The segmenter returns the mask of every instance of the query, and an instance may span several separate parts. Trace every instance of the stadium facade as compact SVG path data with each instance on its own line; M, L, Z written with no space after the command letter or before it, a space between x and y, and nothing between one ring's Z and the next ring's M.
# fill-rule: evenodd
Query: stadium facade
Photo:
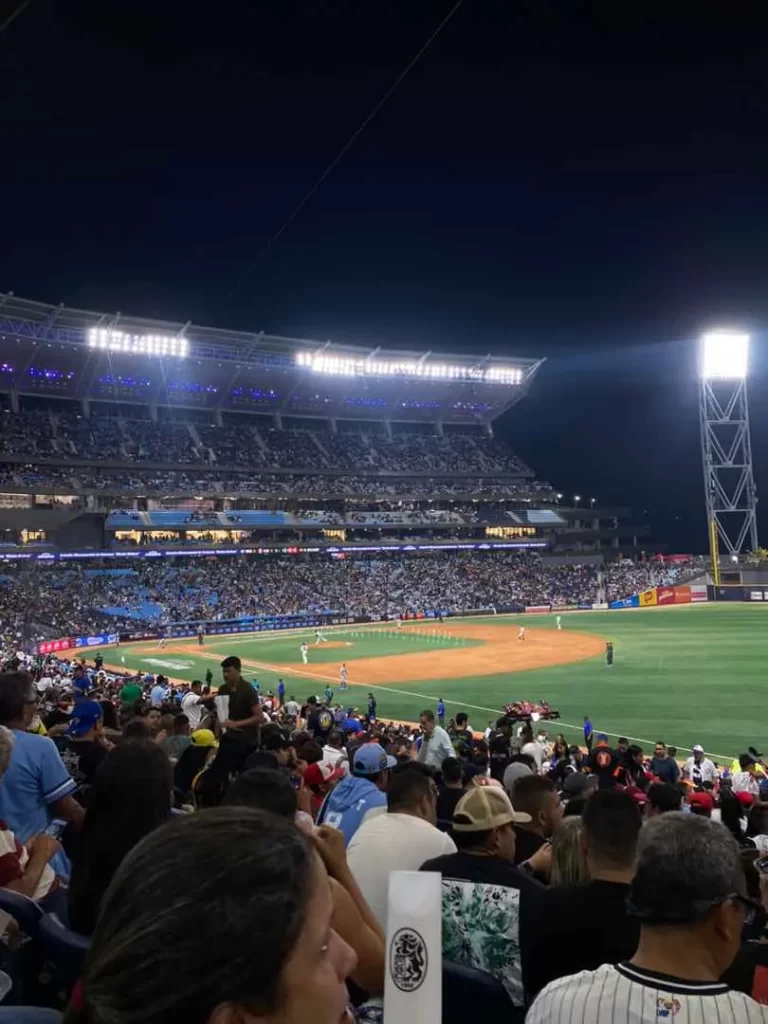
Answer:
M130 553L295 550L339 552L396 546L404 549L445 547L532 548L552 557L595 557L648 550L647 528L632 525L629 509L569 503L494 435L493 422L530 391L543 360L483 356L475 339L467 339L472 355L362 348L72 309L25 300L0 294L0 526L4 532L0 558Z

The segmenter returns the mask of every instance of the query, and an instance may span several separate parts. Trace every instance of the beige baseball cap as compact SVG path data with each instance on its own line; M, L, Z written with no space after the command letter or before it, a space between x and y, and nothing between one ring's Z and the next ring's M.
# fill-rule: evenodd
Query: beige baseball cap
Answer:
M490 830L511 823L527 823L532 820L529 814L515 811L506 793L498 786L482 786L470 789L458 802L453 813L452 826L455 831L466 832L477 832Z

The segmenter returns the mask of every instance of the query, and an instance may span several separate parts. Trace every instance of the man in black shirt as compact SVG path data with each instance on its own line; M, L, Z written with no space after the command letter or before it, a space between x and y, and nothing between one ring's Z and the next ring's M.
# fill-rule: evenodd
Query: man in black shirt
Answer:
M437 815L438 827L448 831L455 807L464 794L462 781L463 769L462 763L456 758L448 757L443 760L441 767L442 785L437 800Z
M502 982L514 1006L522 1007L526 1001L528 965L528 934L541 906L544 890L526 871L514 866L515 848L515 823L527 822L528 815L517 813L502 789L489 786L471 788L457 804L453 817L453 836L459 851L426 861L420 870L442 873L442 953L450 960L491 973Z
M238 656L229 656L222 661L221 665L224 682L218 691L218 696L229 696L228 718L220 723L223 728L239 729L255 743L259 743L260 728L264 721L264 715L256 692L250 683L244 679L241 672L242 664Z
M75 705L65 737L60 743L59 750L63 762L75 782L79 785L91 783L97 769L108 753L103 734L103 715L101 706L96 701L83 701Z
M636 950L639 936L639 922L627 913L626 902L635 868L638 841L642 824L641 812L635 800L627 793L602 789L588 799L583 812L584 838L590 881L583 885L558 887L546 891L543 911L533 926L530 953L530 991L535 994L551 981L585 970L593 970L605 963L616 964L631 957Z
M489 749L490 771L491 777L499 782L503 781L504 773L510 761L510 747L512 722L504 716L498 719L496 727L489 740Z
M474 737L469 725L467 713L462 712L456 715L455 722L455 727L450 735L454 748L458 750L461 744L466 745L471 753L474 742Z
M654 750L654 755L650 762L651 773L655 776L663 783L674 785L679 781L680 773L679 767L675 759L668 754L665 744L661 741L657 741Z
M546 844L563 818L563 806L553 780L547 777L531 774L517 779L513 785L511 798L517 810L525 813L526 823L515 825L516 840L515 863L519 864L530 859L538 850ZM542 873L536 877L545 885L548 881L548 874Z
M622 772L622 757L608 745L607 737L603 734L598 734L596 745L589 756L588 763L591 772L598 778L598 785L600 789L610 789L620 783Z
M334 717L329 707L324 703L318 705L315 697L310 697L308 701L307 728L313 738L322 746L327 742L328 737L335 726Z

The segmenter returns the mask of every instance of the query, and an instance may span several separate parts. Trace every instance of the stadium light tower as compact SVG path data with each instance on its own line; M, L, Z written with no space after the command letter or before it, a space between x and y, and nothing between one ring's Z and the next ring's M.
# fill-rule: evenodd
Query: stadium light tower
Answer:
M714 584L719 585L718 551L721 545L729 556L739 556L745 549L756 551L758 547L756 510L757 499L753 473L747 393L749 334L719 330L705 333L700 342L700 423L702 458L705 483L705 494Z

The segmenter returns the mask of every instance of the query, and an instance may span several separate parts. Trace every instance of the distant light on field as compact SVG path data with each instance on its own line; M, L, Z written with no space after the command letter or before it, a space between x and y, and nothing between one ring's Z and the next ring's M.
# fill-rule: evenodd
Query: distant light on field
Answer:
M747 377L748 370L748 353L750 336L745 333L726 331L712 331L703 335L701 341L701 376L707 380L741 380Z
M421 378L426 380L471 381L507 385L518 385L523 382L524 370L518 367L464 365L429 361L425 359L413 360L386 360L371 358L358 358L303 351L295 353L296 366L321 374L351 377L366 376L377 377L392 376Z

